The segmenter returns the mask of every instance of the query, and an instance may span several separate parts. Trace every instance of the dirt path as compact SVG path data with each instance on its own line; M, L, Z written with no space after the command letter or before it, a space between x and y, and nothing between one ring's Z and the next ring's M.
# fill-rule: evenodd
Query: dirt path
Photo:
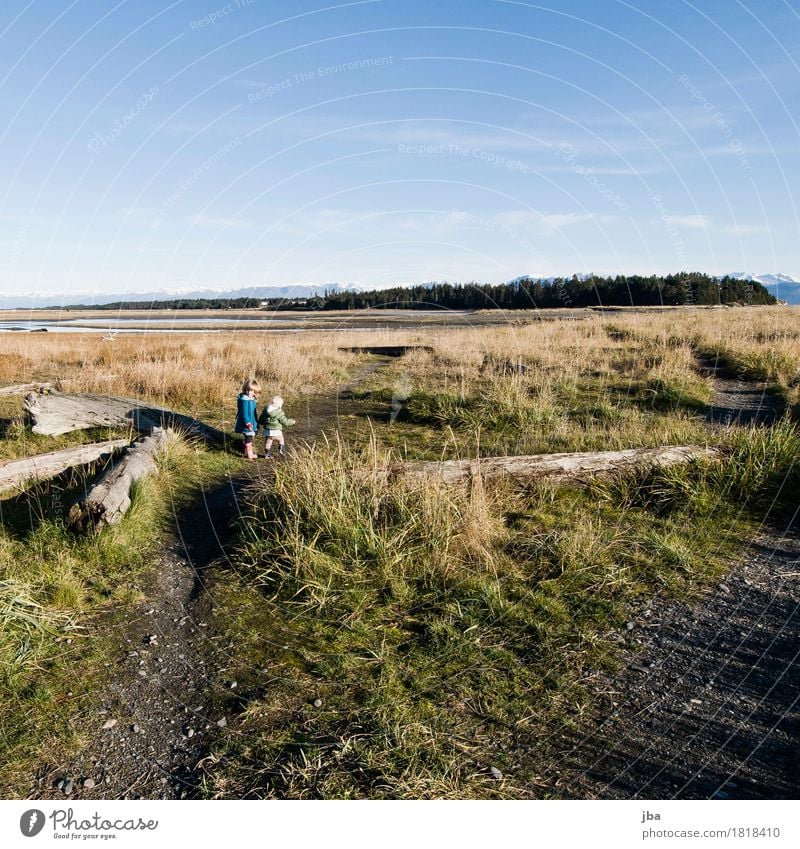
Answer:
M215 673L225 652L211 626L214 612L203 592L205 570L224 554L244 491L258 479L258 470L246 467L218 487L200 494L194 503L176 517L163 554L145 591L147 600L127 615L116 616L110 624L111 633L103 636L118 647L117 663L108 669L108 678L97 682L98 704L95 716L86 719L87 746L70 762L46 764L37 774L32 796L52 798L181 798L194 793L193 770L227 719L213 711L214 689L230 686Z
M761 381L747 381L733 377L724 371L717 362L711 359L699 359L698 368L700 373L713 379L714 397L705 419L711 423L727 426L734 425L771 424L779 418L784 411L785 405L782 398L769 391L768 383Z
M206 585L216 565L226 558L237 520L250 493L264 484L272 473L274 461L261 460L251 465L232 460L229 479L209 491L199 492L193 504L177 513L165 543L165 550L145 590L147 600L129 613L111 617L101 625L111 631L103 636L116 644L118 655L105 680L97 682L97 709L85 722L86 745L77 756L66 761L42 764L33 781L30 798L174 799L194 797L198 792L198 766L230 719L216 706L235 697L236 682L226 675L228 651L213 627L217 613ZM298 420L286 439L289 444L315 440L324 429L335 426L337 417L347 409L349 393L391 361L385 358L366 363L333 395L309 399L289 412Z
M672 798L800 798L797 742L800 737L800 662L800 540L796 534L765 529L712 592L693 605L652 602L630 621L630 629L618 635L629 664L622 675L597 679L592 719L558 742L559 774L550 777L560 796L583 798L667 799ZM715 397L706 415L708 422L724 426L770 425L783 414L784 400L768 391L767 383L738 380L722 372L713 360L700 360L699 371L713 380Z
M774 531L761 534L716 589L692 605L652 604L632 620L632 628L619 635L630 665L619 677L597 681L594 717L577 733L562 737L558 774L550 777L560 796L576 798L697 799L757 799L800 798L797 742L800 735L800 539Z

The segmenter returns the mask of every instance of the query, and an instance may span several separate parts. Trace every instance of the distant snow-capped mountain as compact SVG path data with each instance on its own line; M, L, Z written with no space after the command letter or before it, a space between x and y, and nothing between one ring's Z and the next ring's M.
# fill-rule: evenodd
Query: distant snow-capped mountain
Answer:
M362 292L393 288L403 283L351 284L332 282L320 284L299 284L280 286L254 286L232 289L182 287L142 292L124 292L72 291L61 294L34 294L0 295L0 309L15 309L58 308L81 304L87 306L100 305L122 301L141 303L143 308L161 301L185 298L212 299L254 298L259 299L280 298L305 298L330 292ZM790 304L800 305L800 281L789 275L779 273L755 275L745 272L734 272L724 276L760 282L775 297ZM522 275L508 282L513 283L536 280L546 284L554 281L556 277L541 277L537 275ZM580 279L591 277L591 273L583 273L576 275ZM432 286L434 282L430 281L421 285ZM564 275L565 280L573 275Z
M800 305L800 281L789 275L779 273L755 275L745 272L733 272L725 276L737 279L746 280L752 280L760 283L775 297L792 305Z
M60 294L27 294L0 296L0 309L57 308L80 304L88 306L108 304L120 301L141 303L145 306L155 302L185 298L211 299L254 298L260 299L277 298L305 298L330 292L352 291L357 292L385 288L397 284L362 285L335 283L319 284L301 284L282 286L254 286L232 289L180 287L154 291L132 292L71 291Z

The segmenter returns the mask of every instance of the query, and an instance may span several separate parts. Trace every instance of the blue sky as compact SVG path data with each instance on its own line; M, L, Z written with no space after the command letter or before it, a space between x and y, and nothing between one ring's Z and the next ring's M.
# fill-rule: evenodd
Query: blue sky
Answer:
M534 2L377 0L339 4L222 0L6 0L0 25L0 168L0 240L6 260L0 271L1 294L147 291L339 282L367 285L437 280L498 282L523 274L668 272L683 269L800 273L797 184L800 171L800 59L800 5L794 0L664 0Z

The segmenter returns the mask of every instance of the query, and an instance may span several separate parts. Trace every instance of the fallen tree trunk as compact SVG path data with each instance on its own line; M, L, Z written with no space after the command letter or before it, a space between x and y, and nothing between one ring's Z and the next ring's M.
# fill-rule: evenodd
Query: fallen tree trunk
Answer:
M51 391L54 389L54 385L50 383L27 383L8 386L0 388L0 396L6 396L22 394L33 392L40 392Z
M141 401L113 396L90 394L32 394L26 396L24 408L32 423L32 432L44 435L58 435L78 430L99 427L132 427L141 432L149 432L157 427L183 431L189 435L198 436L208 442L223 443L227 440L226 434L193 418L179 414L171 410L153 406Z
M467 481L479 476L484 480L508 478L527 483L542 479L554 479L579 482L592 477L654 467L663 467L697 460L721 458L721 452L718 448L698 446L668 446L655 448L631 449L615 451L549 454L505 457L489 457L471 460L432 462L409 462L392 466L390 472L394 477L413 478L435 478L448 483Z
M154 428L151 436L146 437L130 446L118 463L98 480L85 497L72 506L68 513L66 523L68 528L78 533L88 533L99 531L103 526L117 523L131 506L131 489L134 483L157 471L156 455L165 449L168 442L168 431L160 428Z
M54 477L72 467L91 463L128 445L128 440L119 439L75 447L7 462L0 465L0 492L16 488L21 488L31 481L42 480Z

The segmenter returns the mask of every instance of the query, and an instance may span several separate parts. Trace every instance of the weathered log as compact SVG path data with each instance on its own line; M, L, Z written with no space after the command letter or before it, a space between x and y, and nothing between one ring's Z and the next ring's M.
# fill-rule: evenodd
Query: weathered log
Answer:
M193 418L137 400L113 396L93 394L30 394L25 399L24 408L32 423L33 433L48 435L58 435L78 430L99 427L132 427L141 432L149 432L156 427L179 430L213 443L224 443L227 438L224 433Z
M8 386L0 388L0 396L6 396L24 394L32 392L39 392L52 391L55 386L51 383L27 383Z
M66 524L68 528L78 533L89 533L99 531L104 526L118 522L131 506L131 489L134 483L157 471L156 456L167 447L169 431L159 428L153 428L152 434L131 445L119 461L94 484L86 496L73 505L68 512Z
M478 459L435 462L418 461L392 465L390 472L393 477L416 478L435 478L447 483L467 481L479 476L484 480L507 478L527 483L542 479L556 479L566 482L580 482L595 476L609 475L654 467L664 467L697 460L719 459L722 455L719 448L699 446L667 446L654 448L630 449L616 451L565 453L502 457L487 457Z
M98 443L94 443L6 462L0 465L0 493L10 489L22 488L30 482L52 478L72 467L93 463L102 457L122 448L129 444L128 440L118 439Z

